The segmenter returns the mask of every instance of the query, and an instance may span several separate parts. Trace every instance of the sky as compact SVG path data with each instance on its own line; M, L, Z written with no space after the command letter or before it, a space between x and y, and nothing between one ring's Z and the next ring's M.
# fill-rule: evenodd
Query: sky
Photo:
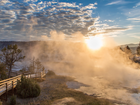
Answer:
M102 34L102 35L113 38L117 44L139 43L140 39L140 1L138 0L82 0L50 0L52 1L46 0L0 0L0 41L23 41L42 40L46 40L46 38L50 36L50 32L54 30L58 32L63 32L66 36L71 37L72 34L77 32L81 32L84 36L91 36L98 35Z

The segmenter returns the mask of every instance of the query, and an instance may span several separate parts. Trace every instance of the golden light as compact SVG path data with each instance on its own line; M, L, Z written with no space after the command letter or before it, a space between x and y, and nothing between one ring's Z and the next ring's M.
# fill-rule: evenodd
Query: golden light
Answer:
M97 35L95 36L91 36L87 39L85 39L85 42L90 49L95 50L99 50L103 45L103 40L102 42L103 37L101 35Z

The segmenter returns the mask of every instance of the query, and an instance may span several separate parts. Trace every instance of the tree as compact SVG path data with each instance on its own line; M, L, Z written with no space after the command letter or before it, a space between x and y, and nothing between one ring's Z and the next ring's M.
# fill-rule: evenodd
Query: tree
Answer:
M30 66L29 64L28 70L32 73L36 72L35 71L35 58L34 56L32 60L31 58Z
M120 47L120 50L123 51L122 47Z
M40 61L38 60L40 59L36 59L36 63L35 61L36 65L37 72L38 71L42 71L44 68Z
M0 57L1 61L8 67L8 76L9 78L12 70L12 66L13 68L14 63L20 61L26 57L21 54L22 50L17 48L19 47L15 44L13 45L9 45L6 47L4 47L1 51L2 53Z
M7 73L6 75L7 70L5 64L4 64L0 62L0 79L2 80L7 78Z
M131 49L130 50L129 46L127 46L124 48L124 52L128 54L132 54Z
M30 64L28 68L28 70L32 73L34 73L39 71L43 71L45 69L41 63L39 59L35 59L33 56L33 59L32 59Z
M20 71L22 74L27 72L27 67L25 65Z
M40 91L40 87L37 83L37 82L32 79L24 77L23 75L21 78L21 81L17 81L17 88L16 86L17 90L17 96L21 98L30 98L39 96L41 89Z
M137 55L140 55L140 42L139 45L137 48Z

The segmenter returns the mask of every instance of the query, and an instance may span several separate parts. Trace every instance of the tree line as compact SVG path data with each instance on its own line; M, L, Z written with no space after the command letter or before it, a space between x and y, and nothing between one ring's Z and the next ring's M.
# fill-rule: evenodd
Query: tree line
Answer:
M1 48L0 57L0 79L3 79L10 78L13 66L14 66L16 62L19 62L23 60L24 58L25 60L25 55L23 54L21 48L20 50L16 44L12 44L14 45L8 45L8 46L3 48L2 50ZM28 68L28 70L27 69L27 68L23 68L22 71L30 71L29 72L33 73L37 71L41 71L45 69L44 68L40 61L38 60L40 59L37 59L33 58L30 63L29 67Z

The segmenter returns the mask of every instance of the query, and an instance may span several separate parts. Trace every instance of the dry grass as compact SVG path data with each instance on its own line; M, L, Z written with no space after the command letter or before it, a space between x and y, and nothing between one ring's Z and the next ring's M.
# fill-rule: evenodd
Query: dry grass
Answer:
M37 98L27 99L16 99L18 100L18 104L16 105L113 105L109 100L103 99L99 98L101 99L95 98L97 97L89 96L87 95L82 92L67 88L66 82L69 81L73 81L73 79L68 77L53 75L55 76L47 76L45 77L45 81L41 82L39 82L41 88L41 92L40 96L36 97ZM63 101L66 103L64 104L59 104L64 102L61 101Z
M35 78L33 79L37 82L42 82L46 80L45 78Z
M105 99L97 99L96 97L90 96L87 95L82 92L67 88L66 82L69 81L73 80L72 79L67 77L59 76L54 76L50 77L47 77L46 80L46 84L47 82L46 87L45 85L43 92L44 90L44 93L48 94L49 98L50 99L43 100L45 101L40 102L40 105L52 105L50 104L57 100L62 99L66 97L71 97L75 99L77 101L72 102L68 102L67 105L112 105L112 103Z

